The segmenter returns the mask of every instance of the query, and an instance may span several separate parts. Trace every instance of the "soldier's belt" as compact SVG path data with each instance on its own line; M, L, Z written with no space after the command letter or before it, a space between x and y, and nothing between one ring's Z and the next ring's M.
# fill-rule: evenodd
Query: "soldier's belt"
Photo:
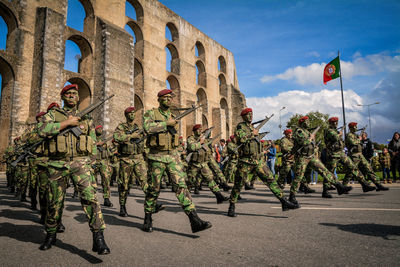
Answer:
M164 150L150 149L149 154L153 154L154 156L154 154L167 155L171 155L175 153L175 150Z

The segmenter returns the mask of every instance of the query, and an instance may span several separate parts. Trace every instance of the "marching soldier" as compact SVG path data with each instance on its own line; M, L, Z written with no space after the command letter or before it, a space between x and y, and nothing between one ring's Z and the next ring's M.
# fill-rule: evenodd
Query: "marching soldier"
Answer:
M265 161L261 159L261 143L257 138L258 134L258 130L255 129L252 124L253 113L251 108L246 108L242 110L241 115L244 121L238 124L236 128L235 134L238 140L238 145L244 144L239 149L239 157L234 186L231 192L230 199L230 204L228 212L228 216L232 217L236 217L235 208L235 204L242 188L249 175L253 175L259 177L263 183L269 187L272 192L280 201L282 205L282 210L285 211L289 209L294 209L295 205L287 200L275 180Z
M287 129L283 132L285 136L281 139L280 146L282 154L282 165L279 172L278 185L283 189L284 189L285 179L287 179L290 172L293 171L294 167L294 163L295 163L293 151L292 152L294 145L293 137L293 133L291 129Z
M235 135L230 135L230 140L227 145L227 151L229 159L227 163L225 164L224 168L224 172L226 180L230 182L234 182L234 176L236 172L236 168L238 160L239 154L238 156L238 152Z
M147 143L149 150L147 157L148 161L149 175L148 179L149 185L147 192L144 206L145 216L143 227L144 232L152 232L152 213L155 213L157 200L160 192L160 185L163 174L167 172L173 185L177 187L175 194L183 209L188 216L191 224L192 232L196 232L204 230L212 226L210 222L201 220L198 216L189 191L185 182L186 178L186 174L183 170L179 154L177 148L179 146L178 121L174 119L174 115L171 112L170 107L172 103L172 90L165 89L158 92L158 97L159 107L147 111L144 115L144 131L148 134Z

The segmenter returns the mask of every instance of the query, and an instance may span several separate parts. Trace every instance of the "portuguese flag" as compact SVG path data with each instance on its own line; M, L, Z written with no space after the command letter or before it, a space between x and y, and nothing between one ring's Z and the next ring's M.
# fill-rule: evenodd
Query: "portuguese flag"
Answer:
M338 78L339 76L340 78L340 64L339 55L325 66L323 76L323 81L325 85L328 81Z

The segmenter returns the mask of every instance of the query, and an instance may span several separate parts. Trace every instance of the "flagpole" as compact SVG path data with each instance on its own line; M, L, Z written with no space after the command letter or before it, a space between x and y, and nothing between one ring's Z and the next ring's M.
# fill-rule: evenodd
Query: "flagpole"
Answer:
M342 81L341 67L340 64L340 54L338 49L339 67L340 65L339 69L340 79L341 90L342 104L343 120L344 137L346 137L346 125L345 112L344 97Z

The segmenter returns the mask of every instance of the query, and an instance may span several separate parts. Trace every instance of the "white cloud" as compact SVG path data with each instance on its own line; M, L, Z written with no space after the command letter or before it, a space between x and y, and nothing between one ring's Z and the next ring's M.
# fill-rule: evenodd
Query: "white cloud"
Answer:
M362 58L360 53L355 53L353 61L345 61L341 60L341 67L344 80L345 79L350 79L355 76L366 76L373 75L377 73L385 71L392 72L396 72L400 71L400 55L392 56L382 53L370 55ZM288 69L284 72L276 75L266 75L261 78L261 82L266 83L277 80L292 80L301 85L321 85L323 77L323 70L327 63L323 62L324 63L313 63L307 66L298 66Z
M319 58L320 56L320 54L316 51L312 51L305 54L307 55L307 56Z

